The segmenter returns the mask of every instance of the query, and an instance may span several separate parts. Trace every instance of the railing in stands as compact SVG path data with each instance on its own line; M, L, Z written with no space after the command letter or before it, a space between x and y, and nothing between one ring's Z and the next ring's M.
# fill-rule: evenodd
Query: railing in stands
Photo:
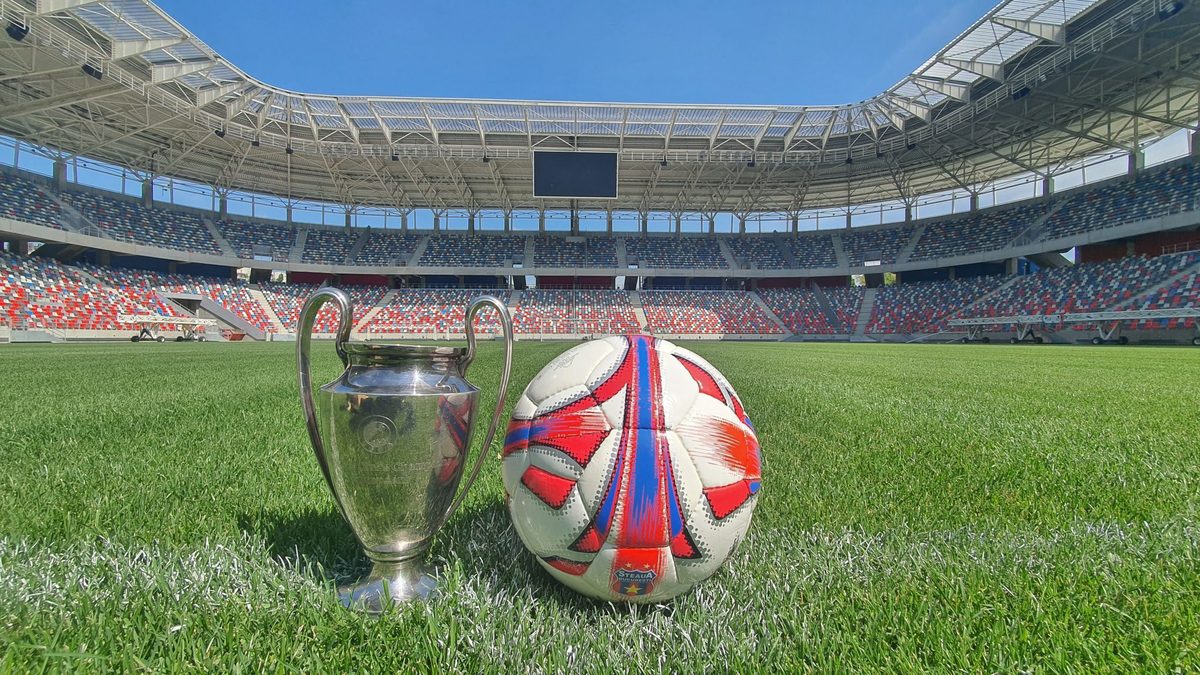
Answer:
M1162 253L1167 254L1180 253L1192 251L1200 251L1200 240L1189 241L1162 246Z

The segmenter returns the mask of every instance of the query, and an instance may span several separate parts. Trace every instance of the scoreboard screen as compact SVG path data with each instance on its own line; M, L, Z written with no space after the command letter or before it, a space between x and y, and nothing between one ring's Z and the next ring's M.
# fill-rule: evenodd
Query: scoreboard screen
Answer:
M535 151L533 158L533 197L546 198L614 199L617 195L617 171L618 153L604 152Z

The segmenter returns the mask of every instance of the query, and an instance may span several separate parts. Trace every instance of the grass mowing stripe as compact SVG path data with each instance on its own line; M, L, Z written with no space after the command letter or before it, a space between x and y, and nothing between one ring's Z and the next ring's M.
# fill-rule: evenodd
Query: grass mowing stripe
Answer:
M626 669L1012 670L1022 668L1102 670L1188 670L1200 667L1200 546L1196 528L1200 498L1200 351L1181 349L1095 349L849 345L688 344L729 376L745 402L764 446L765 486L750 537L716 579L668 606L623 608L583 600L550 580L520 546L509 525L495 461L431 551L447 582L444 602L369 621L338 608L330 587L365 572L366 564L332 505L303 436L290 345L84 345L0 347L0 369L9 381L0 398L0 669L202 670ZM521 343L516 354L511 402L540 367L569 345ZM488 343L469 376L484 391L481 412L493 405L500 349ZM330 380L340 367L327 344L318 346L316 380Z

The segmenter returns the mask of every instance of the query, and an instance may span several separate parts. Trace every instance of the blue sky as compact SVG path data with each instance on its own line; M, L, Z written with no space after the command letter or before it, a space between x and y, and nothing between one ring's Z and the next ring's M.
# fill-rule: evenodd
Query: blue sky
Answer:
M333 94L681 103L840 104L866 99L893 85L993 6L992 0L858 0L854 2L799 0L699 0L692 2L614 0L598 3L543 0L508 2L409 0L160 0L158 4L218 52L250 74L274 85L307 92Z

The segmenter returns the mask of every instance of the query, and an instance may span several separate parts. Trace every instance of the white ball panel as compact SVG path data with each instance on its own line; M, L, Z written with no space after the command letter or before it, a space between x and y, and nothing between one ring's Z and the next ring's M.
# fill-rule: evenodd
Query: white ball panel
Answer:
M588 513L594 514L600 508L600 503L613 471L613 466L621 435L620 430L613 430L602 443L588 465L581 473L576 488Z
M589 369L586 379L587 386L593 390L615 373L624 359L629 347L628 339L618 336L611 336L597 341L609 345L611 352L605 357L590 363L581 362L579 368L584 369Z
M740 433L745 433L745 426L737 420L733 412L721 402L709 396L698 397L689 414L675 430L687 451L682 455L690 458L704 486L709 487L728 485L746 477L739 467L732 466L724 460L713 435L719 426L713 422L719 420L735 425Z
M511 417L513 419L529 420L536 414L537 406L529 397L526 391L518 400L513 410Z
M537 407L534 417L538 416L548 414L580 399L590 396L591 390L584 385L579 384L565 387L565 388L538 401Z
M570 349L556 357L538 373L525 389L525 395L538 404L565 390L585 384L596 364L610 360L614 349L613 345L604 339L584 343Z
M665 351L659 346L659 366L665 426L666 429L673 429L687 416L699 394L699 387L691 375L670 351Z
M521 484L511 492L510 511L519 536L530 551L539 556L557 556L568 547L583 530L590 519L582 504L577 491L573 488L562 508L553 509Z
M505 491L511 496L520 486L520 479L529 465L529 457L527 452L518 452L505 457L502 462L502 478Z

